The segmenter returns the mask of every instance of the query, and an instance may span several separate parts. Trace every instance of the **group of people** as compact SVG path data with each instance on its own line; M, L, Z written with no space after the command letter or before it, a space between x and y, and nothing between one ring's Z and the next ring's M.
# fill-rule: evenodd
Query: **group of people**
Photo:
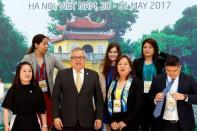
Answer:
M67 68L51 54L47 53L48 45L48 38L41 34L37 34L32 41L32 46L29 51L28 55L24 56L21 63L17 66L15 78L10 89L8 91L2 105L3 106L5 131L53 131L57 130L68 131L91 131L95 130L110 131L192 131L195 127L194 112L193 114L192 104L197 104L197 84L192 77L181 72L181 67L178 57L160 52L157 43L153 38L145 39L142 43L141 57L133 61L126 55L122 54L119 44L114 42L110 43L108 47L104 58L101 64L98 72L85 68L85 64L86 54L83 48L77 47L71 50L70 61L71 67ZM53 84L53 76L54 68L60 69ZM13 113L9 123L9 119L10 109Z

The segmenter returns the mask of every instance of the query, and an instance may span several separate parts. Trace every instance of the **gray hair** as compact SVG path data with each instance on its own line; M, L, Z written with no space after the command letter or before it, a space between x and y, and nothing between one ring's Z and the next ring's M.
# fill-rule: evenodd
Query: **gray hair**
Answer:
M81 51L83 52L85 59L86 57L86 53L84 49L80 47L76 47L72 49L70 53L70 58L71 58L74 52Z

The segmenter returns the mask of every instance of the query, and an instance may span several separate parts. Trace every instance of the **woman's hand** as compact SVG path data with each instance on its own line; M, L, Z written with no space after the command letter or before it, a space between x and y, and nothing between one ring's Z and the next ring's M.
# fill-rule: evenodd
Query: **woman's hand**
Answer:
M102 126L102 121L98 119L96 121L95 119L94 128L95 130L99 130Z
M118 130L120 127L118 123L114 121L114 122L111 123L111 126L113 130Z
M48 128L46 127L42 127L42 129L40 130L44 131L48 131Z
M5 131L11 131L9 125L7 123L4 128L5 128Z
M4 129L5 127L5 131L11 131L8 123L9 123L9 109L5 108L3 108L4 122L4 127L5 125Z
M126 123L122 121L117 124L120 126L120 130L121 130L128 125L124 124Z

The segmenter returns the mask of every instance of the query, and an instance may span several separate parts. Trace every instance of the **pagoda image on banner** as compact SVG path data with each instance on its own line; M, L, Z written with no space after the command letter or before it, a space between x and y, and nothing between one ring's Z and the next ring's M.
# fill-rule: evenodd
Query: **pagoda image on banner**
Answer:
M109 43L109 40L115 36L115 31L111 30L107 31L102 31L103 28L105 28L106 20L104 20L101 22L95 22L91 20L89 16L83 17L78 17L72 16L72 18L69 22L68 20L65 25L60 25L56 26L56 29L63 32L61 36L52 40L54 44L54 53L58 59L63 61L68 68L69 64L68 61L70 60L69 55L70 51L74 48L77 47L81 47L85 50L87 59L86 60L86 67L93 69L97 68L101 61L104 57L106 50L107 47Z

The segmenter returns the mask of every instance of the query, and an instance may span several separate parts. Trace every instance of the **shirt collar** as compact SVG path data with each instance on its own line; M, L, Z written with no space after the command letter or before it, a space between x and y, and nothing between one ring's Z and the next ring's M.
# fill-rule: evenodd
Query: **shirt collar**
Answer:
M83 67L80 71L80 73L84 74L84 69ZM73 73L77 73L77 72L73 67Z
M167 75L167 81L169 82L173 79L171 77ZM179 74L174 80L176 80L174 81L178 80L179 76Z

